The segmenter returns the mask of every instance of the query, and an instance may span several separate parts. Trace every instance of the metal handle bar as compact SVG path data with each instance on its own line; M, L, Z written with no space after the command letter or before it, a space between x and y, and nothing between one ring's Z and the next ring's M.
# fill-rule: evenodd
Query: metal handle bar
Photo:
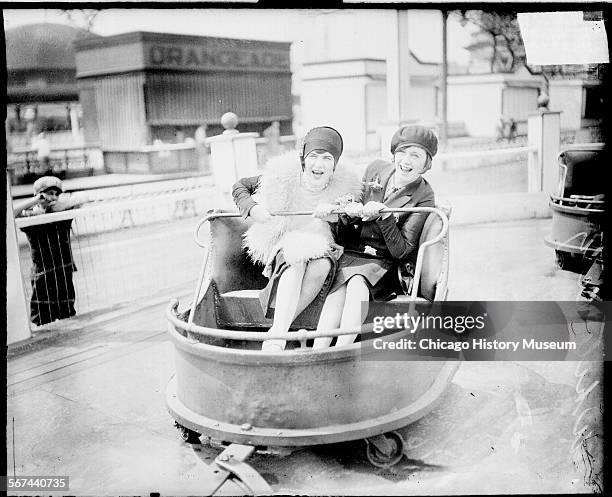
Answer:
M570 203L578 203L604 205L606 202L606 200L597 200L592 197L586 198L582 197L565 197L554 195L549 196L554 200L560 201L564 201Z
M441 209L429 207L411 207L407 208L385 208L380 211L381 214L388 213L425 212L433 212L441 218L443 225L441 232L433 241L426 242L428 246L441 240L445 235L448 230L448 219L446 215ZM205 223L217 218L243 217L239 212L212 212L203 217L197 224L194 230L194 239L196 244L205 249L206 244L200 241L198 237L200 229ZM315 211L275 211L270 213L272 216L301 216L312 215ZM330 214L345 214L344 210L340 209L334 210Z
M557 203L559 202L552 198L548 205L554 206L557 210L561 212L565 212L575 214L602 214L606 212L604 209L598 209L583 207L576 205L566 205L562 203Z
M441 209L429 207L413 207L409 208L390 208L382 209L381 213L392 212L433 212L442 220L442 228L435 238L423 243L418 249L413 288L411 294L411 300L416 302L420 280L424 251L430 246L442 240L448 231L449 220L447 216ZM224 338L237 338L236 332L231 332L231 336L226 336L222 331L220 336L218 330L196 326L193 322L197 300L203 284L208 257L205 257L199 276L189 314L187 324L179 320L168 311L167 316L175 325L187 331L197 330L202 334L207 334ZM206 247L198 238L199 231L204 223L216 218L241 217L241 213L233 212L214 212L207 215L199 221L194 230L194 239L199 246ZM325 332L315 332L324 333L316 336L336 336L350 334L354 334L355 330L332 330ZM295 215L312 215L312 211L281 211L272 213L275 215L286 216ZM251 339L256 339L257 335L250 332L246 335ZM275 338L267 333L260 333L268 339ZM333 213L345 213L343 211Z
M192 322L186 322L178 318L178 300L172 300L169 305L166 312L166 316L169 322L175 327L197 336L209 337L225 339L252 341L263 341L273 339L296 341L300 341L322 337L335 337L343 335L348 335L361 334L373 332L374 324L370 323L361 326L357 329L336 329L319 331L302 329L297 331L292 331L284 333L244 331L227 330L207 327L197 325Z

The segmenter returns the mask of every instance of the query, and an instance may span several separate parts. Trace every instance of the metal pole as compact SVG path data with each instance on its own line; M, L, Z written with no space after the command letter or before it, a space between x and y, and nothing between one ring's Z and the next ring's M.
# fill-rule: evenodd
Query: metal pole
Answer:
M447 83L448 71L447 48L447 30L448 10L442 10L442 66L441 89L441 116L440 141L444 147L447 143L448 134L447 111Z

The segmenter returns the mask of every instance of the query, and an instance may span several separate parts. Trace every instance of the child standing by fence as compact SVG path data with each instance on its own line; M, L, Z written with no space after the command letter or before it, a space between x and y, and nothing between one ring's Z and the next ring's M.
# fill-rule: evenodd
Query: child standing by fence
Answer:
M72 277L76 267L73 261L70 237L72 219L37 224L21 228L27 237L31 248L32 264L31 280L32 292L30 303L30 318L33 323L40 325L75 315L75 292ZM59 199L63 189L62 183L57 177L45 176L37 180L33 185L34 197L16 204L13 210L16 217L33 216L76 208L80 206L81 202Z

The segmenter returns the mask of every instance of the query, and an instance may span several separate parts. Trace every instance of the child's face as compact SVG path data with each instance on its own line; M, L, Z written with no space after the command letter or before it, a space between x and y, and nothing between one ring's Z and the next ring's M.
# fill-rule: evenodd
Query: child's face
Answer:
M40 193L41 199L40 205L44 208L50 207L54 205L58 199L60 193L57 189L51 188Z

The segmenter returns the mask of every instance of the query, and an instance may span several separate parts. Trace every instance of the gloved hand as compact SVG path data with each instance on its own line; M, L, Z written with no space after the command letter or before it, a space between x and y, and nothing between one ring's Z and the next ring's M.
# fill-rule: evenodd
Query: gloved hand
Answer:
M327 203L319 203L315 208L313 214L314 217L328 222L337 222L337 214L334 214L332 210L337 209L338 206L333 204Z
M263 206L259 204L253 206L249 212L249 216L256 222L263 223L268 221L272 219L272 217L268 210Z
M344 209L346 214L350 217L362 217L363 207L364 207L362 203L360 202L351 202L346 205Z
M361 216L363 221L371 220L377 218L380 214L381 210L387 207L384 203L373 201L368 201L363 207L362 214Z

